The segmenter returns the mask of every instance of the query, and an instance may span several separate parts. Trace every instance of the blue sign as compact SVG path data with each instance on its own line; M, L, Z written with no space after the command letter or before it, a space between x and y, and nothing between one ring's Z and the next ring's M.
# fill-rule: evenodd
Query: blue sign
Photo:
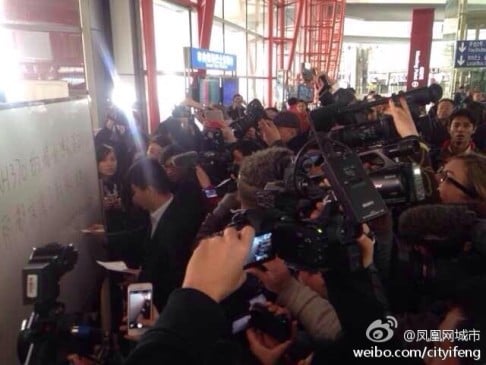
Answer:
M210 51L205 49L201 49L188 47L185 47L187 67L194 69L211 69L229 71L236 71L236 65L237 57L233 55Z
M478 67L486 67L486 40L477 40L475 41L457 41L456 47L455 60L455 68Z

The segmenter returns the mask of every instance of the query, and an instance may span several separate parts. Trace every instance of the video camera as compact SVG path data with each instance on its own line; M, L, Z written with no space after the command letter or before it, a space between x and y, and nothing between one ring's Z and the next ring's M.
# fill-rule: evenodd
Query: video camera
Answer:
M78 256L78 252L72 244L65 246L55 243L50 243L46 245L38 248L33 248L28 264L22 269L23 287L23 301L25 305L35 305L35 310L42 312L55 303L59 293L59 281L62 276L73 269L77 261Z
M382 216L387 213L386 205L365 171L359 158L354 152L345 147L342 151L334 151L333 142L322 134L317 136L319 153L322 159L322 169L331 186L322 186L322 180L309 176L306 167L309 156L306 149L316 141L309 141L298 154L294 161L285 166L276 166L275 169L284 169L282 179L267 183L263 191L257 192L257 208L238 212L233 218L232 225L239 227L249 224L255 229L255 238L251 251L255 253L255 259L248 264L257 264L272 257L276 254L294 267L315 270L355 271L361 267L360 251L356 244L356 238L362 234L361 224ZM310 220L310 212L315 210L316 202L326 201L325 208ZM271 233L271 246L265 239L261 239Z
M362 149L396 142L399 137L391 117L385 117L375 121L367 121L367 117L366 113L373 107L389 103L390 98L381 98L371 101L354 102L354 98L347 94L350 92L345 89L340 89L333 95L335 102L325 107L317 108L310 112L310 117L317 132L327 132L331 131L330 138L341 142L352 148ZM411 109L431 103L437 103L442 96L442 89L440 85L434 84L428 87L419 88L396 95L392 95L391 99L398 103L397 97L402 96L405 98ZM330 130L336 126L342 126L332 131Z
M57 243L50 243L42 247L34 248L27 264L22 270L23 288L23 301L25 305L34 305L34 309L29 318L23 321L18 337L17 346L18 359L25 365L33 364L40 365L65 364L67 354L74 353L93 358L100 363L109 356L109 336L99 329L91 327L90 319L81 314L72 314L66 313L64 304L57 301L59 294L59 282L62 276L73 269L77 261L78 255L77 249L71 244L64 246ZM100 345L95 354L93 354L95 345Z
M239 139L242 138L251 127L257 127L258 121L265 117L265 111L263 106L258 99L253 99L247 106L246 115L230 124L230 126L233 130L235 137Z
M356 151L370 172L370 177L374 185L382 195L388 205L394 205L413 204L424 200L426 196L422 175L419 166L406 158L420 152L420 143L417 138L410 137L404 140L398 135L392 116L383 116L375 121L366 121L366 114L372 107L388 103L390 98L381 98L370 102L358 102L354 103L344 90L335 95L335 103L323 108L317 109L310 113L316 130L328 132L329 138L341 142ZM397 95L393 95L391 98L396 104L398 96L404 96L411 110L432 102L437 102L442 96L442 89L437 83L427 87L416 89ZM424 120L420 118L422 128ZM332 128L336 125L341 125L340 127Z
M203 152L190 151L174 155L170 160L174 167L185 169L194 169L197 165L201 165L204 170L210 177L212 182L218 184L224 182L233 171L233 157L230 150L224 151L201 151Z

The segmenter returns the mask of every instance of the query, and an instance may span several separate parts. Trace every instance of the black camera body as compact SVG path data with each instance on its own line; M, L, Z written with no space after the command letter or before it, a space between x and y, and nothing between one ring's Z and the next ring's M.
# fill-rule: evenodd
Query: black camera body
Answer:
M401 140L394 144L371 150L366 151L359 154L360 158L364 164L370 166L368 174L374 186L380 194L388 206L405 205L420 203L426 199L426 193L421 169L418 164L411 162L401 162L398 159L410 156L420 151L420 142L414 136Z
M27 305L34 305L34 309L29 318L24 320L18 335L17 352L19 360L26 365L42 365L65 364L67 355L73 353L96 358L101 364L110 354L109 335L101 330L90 326L96 322L91 318L81 313L66 313L64 304L57 301L59 294L59 281L62 276L73 269L77 261L78 251L72 244L64 245L54 242L43 246L34 248L27 264L22 270L23 302ZM93 353L95 346L99 349L96 354Z
M242 138L251 127L257 127L258 121L265 117L265 111L263 106L258 99L254 99L247 105L246 114L244 117L237 120L233 122L230 126L233 130L235 137L239 139Z
M64 246L57 243L50 243L42 247L34 248L27 264L22 271L23 299L24 305L35 305L39 307L52 305L56 300L59 294L59 281L62 276L73 269L77 261L78 253L77 249L71 244Z
M269 335L281 343L285 342L291 338L291 324L287 315L283 314L272 314L263 304L255 303L250 310L250 314L249 327L259 330Z

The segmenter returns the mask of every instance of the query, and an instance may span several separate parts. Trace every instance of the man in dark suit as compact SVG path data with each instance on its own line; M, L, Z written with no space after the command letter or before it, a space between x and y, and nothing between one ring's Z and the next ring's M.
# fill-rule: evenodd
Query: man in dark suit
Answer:
M128 177L133 195L133 203L150 212L151 227L150 236L144 244L144 253L138 282L152 282L154 290L154 303L159 312L163 309L170 293L181 285L184 275L187 263L190 257L192 242L197 232L200 222L191 218L187 205L181 203L178 197L172 194L170 189L171 183L166 173L157 161L146 158L137 161L129 170Z

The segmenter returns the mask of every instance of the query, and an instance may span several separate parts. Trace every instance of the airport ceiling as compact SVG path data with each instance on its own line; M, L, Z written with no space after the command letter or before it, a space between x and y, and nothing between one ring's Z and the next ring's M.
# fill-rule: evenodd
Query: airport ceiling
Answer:
M414 1L398 0L346 0L346 17L366 21L411 21L412 14L412 10L418 8L435 8L435 21L442 21L444 18L445 0L418 0Z

